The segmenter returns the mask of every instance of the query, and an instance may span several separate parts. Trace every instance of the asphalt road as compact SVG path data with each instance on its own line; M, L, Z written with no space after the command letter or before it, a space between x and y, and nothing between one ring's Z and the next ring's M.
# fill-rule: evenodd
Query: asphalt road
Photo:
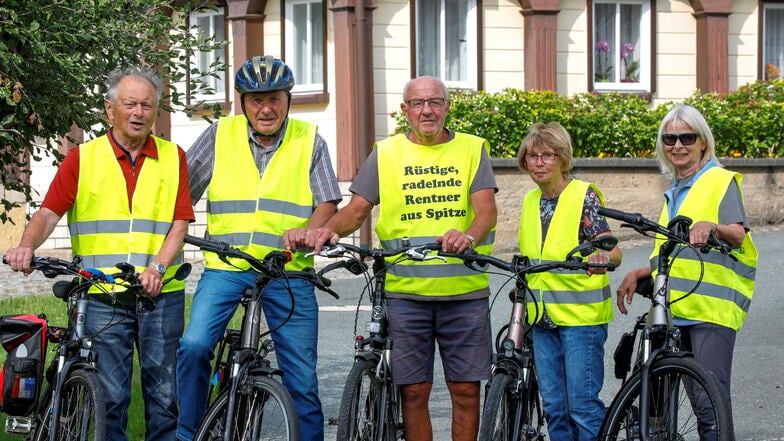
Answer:
M784 231L772 231L755 234L754 238L760 253L756 290L747 321L737 337L733 370L733 404L737 440L771 441L784 439L784 344L781 339L784 332L784 299L779 291L783 269ZM320 391L326 419L337 418L343 384L352 360L355 312L363 282L359 277L334 280L333 288L342 296L338 301L327 295L321 296L319 365ZM629 315L616 314L615 320L610 325L605 357L606 365L605 385L600 397L609 405L620 384L612 375L612 354L621 334L630 329L636 316L642 314L648 307L647 299L640 298L632 305ZM450 440L451 407L445 385L441 376L440 362L437 358L436 377L430 404L435 440ZM650 244L624 247L623 266L610 277L614 289L627 270L646 265ZM508 320L509 304L504 295L498 297L493 310L494 331ZM494 292L508 292L508 287L500 288L507 278L493 275L490 282ZM336 439L336 425L326 425L325 439ZM358 329L363 331L367 313L359 312ZM369 304L365 295L361 305Z

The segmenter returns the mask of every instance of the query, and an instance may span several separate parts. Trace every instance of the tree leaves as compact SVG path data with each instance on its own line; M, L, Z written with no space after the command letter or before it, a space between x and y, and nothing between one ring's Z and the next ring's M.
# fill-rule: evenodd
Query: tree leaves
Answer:
M210 51L223 46L225 42L209 38L197 40L197 33L184 24L183 19L191 10L173 6L167 0L18 0L4 0L0 8L0 165L3 171L0 181L7 189L20 190L31 202L29 186L17 176L33 155L44 153L58 157L59 138L70 131L73 124L89 133L102 134L106 129L103 112L104 82L107 74L117 68L141 63L160 67L161 75L169 82L162 100L164 111L184 110L187 90L205 90L205 79L226 69L225 63L213 64L206 73L199 70L186 77L190 56L200 49ZM194 100L189 100L192 106L202 104ZM189 87L185 87L186 78L191 78Z

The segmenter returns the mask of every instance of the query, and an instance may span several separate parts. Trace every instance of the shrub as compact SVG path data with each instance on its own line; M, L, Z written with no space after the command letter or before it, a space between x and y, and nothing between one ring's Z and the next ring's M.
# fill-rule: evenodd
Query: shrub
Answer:
M617 93L597 94L585 93L566 98L551 91L525 91L514 89L506 89L498 93L476 92L460 90L451 92L452 106L446 123L451 129L484 137L490 142L492 157L513 158L531 123L559 121L571 133L575 157L653 157L658 125L673 103L666 103L653 107L644 99L634 94L624 95ZM705 116L715 135L718 157L768 157L784 155L784 80L772 80L745 85L723 97L714 94L697 92L683 101L698 108ZM392 114L396 124L395 133L402 133L409 129L403 113L396 112Z

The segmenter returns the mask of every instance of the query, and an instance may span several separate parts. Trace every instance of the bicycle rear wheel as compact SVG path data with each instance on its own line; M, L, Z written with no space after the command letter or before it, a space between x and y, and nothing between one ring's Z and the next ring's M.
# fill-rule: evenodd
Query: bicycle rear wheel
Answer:
M527 387L520 389L519 394L515 392L515 380L512 375L505 373L500 373L493 376L490 381L490 387L487 393L480 423L478 441L504 441L537 440L543 439L542 429L543 419L536 380L532 378Z
M249 377L246 385L239 385L235 398L233 419L229 422L226 421L229 404L230 388L226 388L209 408L196 433L193 441L272 441L299 440L299 428L296 411L292 398L280 382L268 377ZM230 440L224 437L227 424L231 427L232 434Z
M347 378L341 401L337 437L337 441L394 441L398 439L403 439L403 431L400 408L400 399L398 390L391 382L385 383L379 380L375 374L377 362L366 360L357 360L352 367Z
M650 373L650 395L648 417L648 439L652 441L667 440L708 440L729 441L733 439L733 435L726 401L722 399L715 376L692 358L670 358L659 359L653 363ZM608 410L600 431L599 440L640 440L640 402L641 374L638 370L622 387Z
M59 399L60 407L60 414L54 429L52 426L53 392L51 387L46 391L36 416L37 422L33 436L33 441L46 441L50 439L50 430L56 430L55 439L59 441L104 441L106 437L105 407L102 390L94 373L83 369L76 369L68 374L62 387Z

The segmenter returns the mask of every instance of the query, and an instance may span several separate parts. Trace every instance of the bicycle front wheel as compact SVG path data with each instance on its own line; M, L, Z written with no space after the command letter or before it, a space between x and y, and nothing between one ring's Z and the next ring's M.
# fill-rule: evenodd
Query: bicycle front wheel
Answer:
M733 439L733 435L726 401L722 399L715 376L692 358L670 358L656 360L651 367L649 385L649 408L647 413L648 439L652 441L665 440L706 440L729 441ZM641 373L639 369L622 387L608 410L600 431L599 440L641 440L640 424L641 420L640 407Z
M376 377L376 371L377 361L359 360L353 364L346 381L340 407L337 441L394 441L398 439L403 439L403 429L400 417L400 399L398 390L391 382L385 383Z
M299 440L299 428L293 400L281 383L270 377L249 377L247 386L239 385L234 401L234 413L231 421L227 421L230 393L230 388L226 388L209 408L196 433L193 441L272 441ZM229 425L231 436L225 439L226 427Z
M59 416L55 418L56 424L52 425L52 417L54 401L52 396L53 392L50 387L47 391L36 415L37 422L33 436L33 441L47 441L51 439L50 432L55 431L54 439L58 441L104 441L106 437L105 407L103 397L102 390L94 373L83 369L76 369L68 374L63 384L59 398Z
M490 387L486 396L481 420L478 441L505 441L536 440L543 439L541 431L543 424L543 418L535 379L531 380L527 386L518 392L515 391L515 379L511 374L501 373L493 376L490 381Z

